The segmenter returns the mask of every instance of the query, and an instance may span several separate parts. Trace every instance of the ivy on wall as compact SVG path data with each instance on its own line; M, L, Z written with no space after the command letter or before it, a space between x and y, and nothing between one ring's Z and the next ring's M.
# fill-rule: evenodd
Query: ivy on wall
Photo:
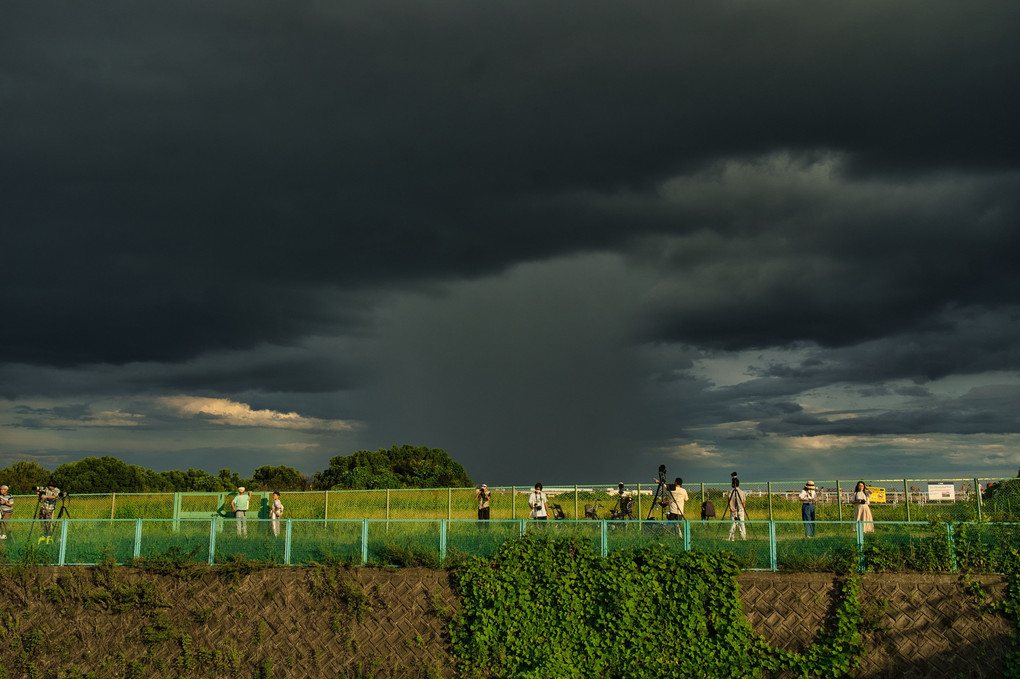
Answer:
M609 677L745 677L785 671L797 676L841 676L858 666L863 652L859 606L860 580L854 576L842 581L840 597L829 625L802 655L769 647L751 628L743 613L736 580L739 570L732 555L692 552L677 554L655 547L613 553L607 559L595 554L589 543L573 539L551 540L529 536L507 543L492 560L473 559L456 570L454 578L463 602L451 628L453 652L466 674L527 679Z

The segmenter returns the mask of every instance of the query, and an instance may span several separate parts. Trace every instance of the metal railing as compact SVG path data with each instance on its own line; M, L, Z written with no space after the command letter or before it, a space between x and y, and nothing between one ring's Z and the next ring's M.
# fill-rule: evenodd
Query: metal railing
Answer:
M8 520L8 537L0 542L0 563L12 564L25 561L62 566L99 564L111 560L119 564L171 555L194 563L221 564L238 555L288 566L340 560L349 564L450 565L471 556L490 557L509 539L528 534L585 540L600 554L656 544L675 551L732 552L742 568L752 570L864 570L887 567L890 558L900 558L907 567L941 571L1000 572L1020 533L1020 523L978 523L814 521L814 537L807 537L803 521L751 520L744 522L744 535L728 521L538 521L526 520L288 519L277 522L253 519L243 523L234 519L61 519L46 523L30 520Z

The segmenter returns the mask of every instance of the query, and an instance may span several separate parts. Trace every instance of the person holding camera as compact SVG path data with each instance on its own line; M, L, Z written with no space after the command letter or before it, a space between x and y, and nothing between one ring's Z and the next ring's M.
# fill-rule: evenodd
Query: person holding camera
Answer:
M7 539L8 521L11 518L13 510L13 497L9 492L9 487L6 485L0 485L0 539Z
M489 520L490 516L490 509L491 493L489 492L486 484L482 484L482 486L476 490L475 497L477 504L478 511L477 515L479 520Z
M859 481L856 485L853 493L851 499L856 508L855 515L855 521L863 523L862 531L865 533L874 533L873 515L870 509L870 493L864 481Z
M56 508L56 503L61 493L60 489L55 486L55 482L51 479L45 488L40 488L36 490L40 500L39 517L43 531L43 537L40 538L40 542L52 543L52 520L53 514Z
M232 510L234 511L236 523L236 531L238 536L247 536L247 530L246 513L249 507L250 495L250 491L246 492L245 486L237 488L237 494L233 499L231 503Z
M746 540L745 514L746 510L746 493L739 488L739 480L736 472L731 472L731 490L727 493L728 507L732 522L728 537L728 541L734 541L735 531L739 527L740 535L742 540Z
M548 520L548 499L546 495L543 491L543 485L536 482L534 490L529 496L528 504L531 509L530 518L536 520Z

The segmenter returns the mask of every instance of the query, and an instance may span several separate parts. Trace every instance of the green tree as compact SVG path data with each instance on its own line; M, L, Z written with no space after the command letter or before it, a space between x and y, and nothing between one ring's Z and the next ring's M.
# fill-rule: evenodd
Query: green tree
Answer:
M52 474L35 461L25 460L20 460L0 470L0 483L8 485L12 494L31 494L33 488L39 486L45 486Z
M59 488L79 494L119 492L156 492L170 490L165 478L155 471L136 465L130 465L112 456L84 458L74 462L62 464L54 470L52 477Z
M306 490L309 484L307 477L294 468L286 466L262 466L255 470L252 479L252 487L260 490L301 491Z
M473 485L462 465L454 460L443 450L416 446L405 445L373 451L362 450L347 456L337 456L332 458L328 469L315 473L313 483L318 488L360 488L364 489L387 488L424 488L469 487Z
M233 490L237 487L224 482L221 478L214 476L203 470L189 469L185 471L175 470L160 472L161 476L165 479L169 488L176 492L186 492L190 491L203 492L215 492Z

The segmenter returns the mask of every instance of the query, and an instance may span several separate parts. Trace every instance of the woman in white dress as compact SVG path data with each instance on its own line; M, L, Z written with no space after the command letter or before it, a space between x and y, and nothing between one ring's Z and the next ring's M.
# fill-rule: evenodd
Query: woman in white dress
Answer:
M866 485L863 481L859 481L855 487L851 500L856 506L855 521L863 522L863 533L874 533L873 515L870 509L870 494L867 489Z

